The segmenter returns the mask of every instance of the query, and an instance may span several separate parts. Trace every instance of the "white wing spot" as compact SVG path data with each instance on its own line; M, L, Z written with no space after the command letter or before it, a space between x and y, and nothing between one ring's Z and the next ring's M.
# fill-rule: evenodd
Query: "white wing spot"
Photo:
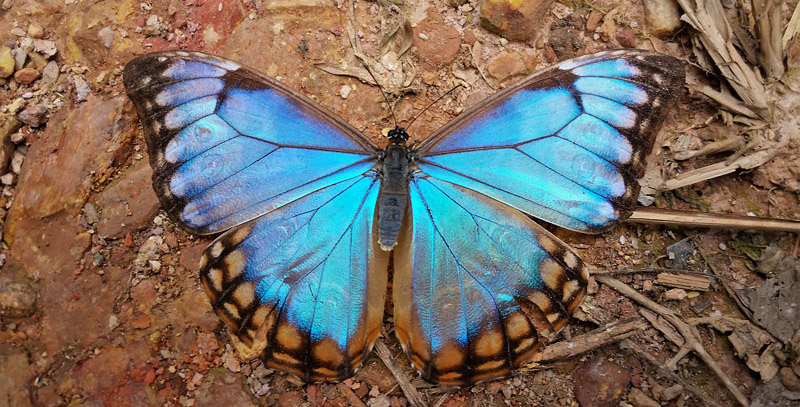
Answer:
M158 57L158 61L161 62L163 62L167 60L167 57L163 56L159 56L161 57Z
M658 84L662 84L664 79L663 78L660 74L655 74L650 77Z
M145 86L149 84L152 80L152 77L150 76L146 76L140 81L140 85L142 86Z

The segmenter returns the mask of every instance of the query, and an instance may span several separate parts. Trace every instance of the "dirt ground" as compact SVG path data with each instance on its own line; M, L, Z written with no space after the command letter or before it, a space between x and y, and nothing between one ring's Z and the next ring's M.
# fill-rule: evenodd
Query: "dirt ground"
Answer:
M349 75L363 74L348 37L349 3L338 0L90 0L4 0L0 12L0 73L10 57L12 73L0 79L2 268L0 272L0 406L406 406L410 403L385 365L374 353L354 377L338 384L302 384L295 378L266 368L257 360L240 360L223 325L214 313L199 283L198 258L211 239L184 232L167 218L153 192L146 148L133 106L124 93L121 76L126 61L149 51L184 48L215 53L261 70L320 103L375 139L393 122L379 89ZM645 3L609 0L544 3L530 1L392 0L355 3L354 23L364 52L379 59L383 68L378 79L398 101L394 113L404 122L458 83L465 85L424 113L412 131L412 140L421 140L462 111L506 85L556 61L603 49L629 47L655 49L685 60L692 83L720 87L721 79L713 72L704 72L692 51L691 30L684 24L651 36L657 22L669 25L669 13L645 16ZM785 270L799 275L797 233L693 228L686 225L651 226L627 222L602 235L585 235L547 227L575 248L594 273L608 273L685 320L708 318L693 326L696 337L737 389L757 405L800 406L799 338L774 331L775 322L752 325L729 290L753 289ZM668 365L683 339L667 321L611 287L593 280L587 300L560 339L567 342L606 324L632 319L648 322L626 340L591 349L585 353L529 366L511 377L462 389L428 385L410 368L394 336L388 303L384 342L427 404L439 406L703 406L703 394L721 406L735 406L738 401L695 351ZM674 190L661 190L649 195L657 208L800 220L800 140L777 129L771 135L781 146L765 164ZM742 134L751 128L690 86L684 89L659 136L649 167L664 179L730 158L730 150L679 160L676 156ZM750 4L725 4L743 38L755 38ZM670 270L710 281L709 289L659 284L659 273ZM796 97L797 87L771 83L774 98ZM796 3L778 4L786 25ZM414 30L391 34L405 17ZM800 60L800 46L793 46L787 63ZM798 321L780 315L777 325L790 326Z

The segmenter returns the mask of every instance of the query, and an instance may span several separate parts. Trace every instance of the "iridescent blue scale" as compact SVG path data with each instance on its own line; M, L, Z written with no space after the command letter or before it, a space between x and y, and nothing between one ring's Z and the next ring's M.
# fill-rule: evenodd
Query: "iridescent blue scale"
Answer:
M561 330L585 295L588 273L576 252L527 217L533 216L555 225L583 232L601 232L628 216L635 204L640 176L654 136L683 81L683 67L674 58L641 50L608 51L566 61L513 85L459 116L413 149L406 146L407 133L399 127L390 133L391 145L384 150L341 119L273 79L225 59L196 52L173 51L144 55L127 64L123 77L127 91L136 106L145 131L157 195L170 216L183 227L200 234L224 232L206 249L201 262L201 280L217 313L240 340L259 351L265 363L309 381L336 381L351 376L369 353L381 330L388 275L389 251L394 248L393 283L395 331L413 366L429 381L462 385L504 376L532 358L546 339L542 332Z

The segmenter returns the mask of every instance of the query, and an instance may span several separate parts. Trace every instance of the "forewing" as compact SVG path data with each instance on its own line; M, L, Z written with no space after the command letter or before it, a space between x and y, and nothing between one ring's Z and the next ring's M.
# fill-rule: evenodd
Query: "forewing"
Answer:
M197 52L172 51L148 54L137 58L126 65L123 75L126 91L136 106L144 129L154 175L154 187L162 205L172 218L191 231L201 234L219 232L259 216L318 189L366 172L374 166L376 147L356 130L317 105L273 79L225 59Z
M599 232L629 215L635 206L639 188L636 179L643 174L646 155L651 151L656 133L684 81L684 70L680 61L665 55L640 50L619 50L602 52L566 61L534 75L494 96L484 103L458 117L421 145L418 152L417 169L425 175L456 183L505 203L526 213L562 227L583 232Z
M369 352L380 331L387 280L388 252L379 249L373 235L378 185L377 178L359 176L321 189L285 206L230 230L213 242L205 252L201 264L201 280L216 312L246 345L267 342L261 356L267 366L291 373L306 381L339 381L351 376Z
M413 364L426 380L437 383L464 385L504 376L531 358L547 335L562 328L585 294L588 274L583 262L568 246L520 212L497 201L463 187L431 177L422 176L412 180L410 188L410 208L394 254L394 275L393 279L394 313L397 336Z

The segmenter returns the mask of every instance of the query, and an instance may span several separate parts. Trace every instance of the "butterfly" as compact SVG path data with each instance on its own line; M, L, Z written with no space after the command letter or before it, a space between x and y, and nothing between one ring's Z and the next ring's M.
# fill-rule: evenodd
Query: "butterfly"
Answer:
M153 186L164 209L181 227L198 234L221 234L203 253L200 266L201 282L217 314L245 345L262 344L261 357L266 365L295 375L305 381L340 381L354 374L368 355L381 330L391 260L395 333L411 364L430 382L462 386L507 375L534 356L550 334L562 329L585 296L588 270L574 250L528 217L534 217L564 228L593 234L606 230L631 214L638 196L638 181L656 134L685 79L682 63L669 56L641 50L612 50L570 59L512 85L458 116L426 139L410 148L404 128L391 130L387 147L381 147L342 119L274 79L229 60L199 52L171 51L143 55L126 64L123 76L126 91L138 110L154 171Z

